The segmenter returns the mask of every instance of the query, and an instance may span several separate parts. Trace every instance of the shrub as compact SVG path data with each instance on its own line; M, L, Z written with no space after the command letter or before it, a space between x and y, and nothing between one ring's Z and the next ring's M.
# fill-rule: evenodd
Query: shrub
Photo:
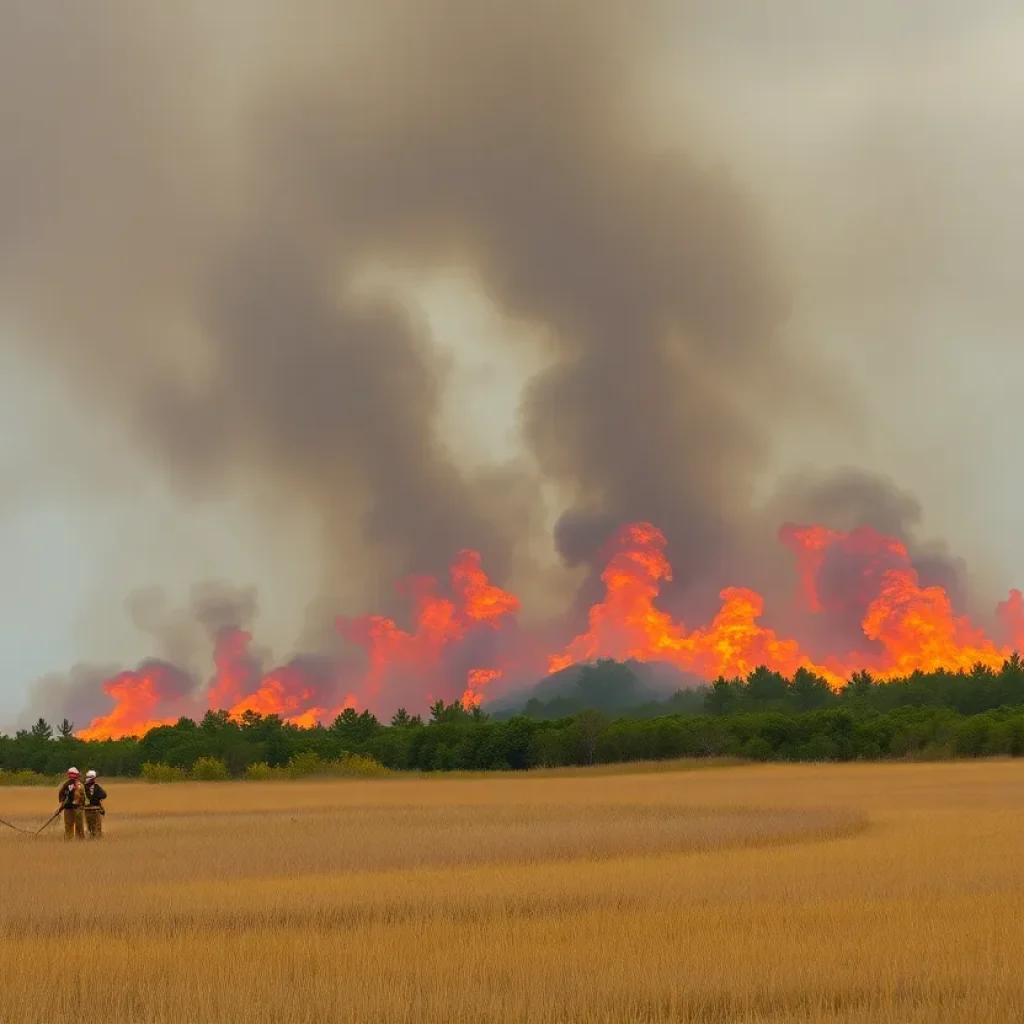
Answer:
M284 770L286 776L293 779L318 776L323 777L378 777L390 774L388 769L371 756L357 754L345 753L337 760L327 761L314 752L304 752L295 755L290 759Z
M244 772L244 779L252 781L263 781L272 779L280 776L280 772L272 767L266 762L257 762L247 766Z
M285 767L285 773L288 777L293 779L330 774L328 762L324 761L316 752L302 752L292 756Z
M194 764L191 773L192 779L200 781L224 781L230 778L226 764L222 760L212 757L199 757Z
M357 777L381 777L391 774L389 769L370 756L355 754L344 754L340 760L334 763L340 767L339 774Z
M0 786L26 786L49 785L60 785L57 781L52 778L27 769L9 771L0 769Z
M164 763L157 763L145 762L141 768L141 777L148 782L155 783L167 783L183 781L187 779L187 773L181 768L168 765Z

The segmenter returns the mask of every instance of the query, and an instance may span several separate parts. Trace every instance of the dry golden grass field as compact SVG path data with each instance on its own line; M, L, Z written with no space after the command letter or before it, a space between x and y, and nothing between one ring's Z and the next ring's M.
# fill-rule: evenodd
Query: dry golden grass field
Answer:
M647 1022L1011 1022L1024 1020L1024 762L935 765L747 766L669 771L268 783L111 784L104 842L65 844L57 826L37 840L0 829L0 965L0 1020L15 1022L267 1022ZM29 827L46 819L53 797L39 789L0 789L0 816Z

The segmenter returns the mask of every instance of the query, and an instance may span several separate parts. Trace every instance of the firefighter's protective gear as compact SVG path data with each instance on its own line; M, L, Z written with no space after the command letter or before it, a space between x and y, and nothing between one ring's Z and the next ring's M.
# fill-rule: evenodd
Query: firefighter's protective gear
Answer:
M65 840L80 839L85 840L85 832L84 809L87 799L84 785L79 781L77 769L71 768L68 773L68 780L60 787L58 798L63 814Z
M107 797L107 793L97 780L95 771L89 771L84 786L86 801L84 813L89 839L102 839L102 822L104 811L102 803Z
M85 840L84 818L85 814L84 810L80 808L63 810L64 832L64 840L69 841L74 839Z

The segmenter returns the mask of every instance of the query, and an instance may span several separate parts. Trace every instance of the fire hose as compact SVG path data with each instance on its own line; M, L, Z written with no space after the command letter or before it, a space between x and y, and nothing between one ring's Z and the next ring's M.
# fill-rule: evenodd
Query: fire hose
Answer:
M64 810L80 810L87 813L93 813L97 812L105 816L105 809L99 806L90 806L92 807L72 808L59 807L52 817L34 833L30 833L36 836L40 834L54 822L61 814Z
M0 819L0 824L1 824L17 832L30 835L35 834L27 830L22 828L3 819Z
M64 811L83 811L87 814L94 814L96 813L103 814L107 813L100 807L59 807L53 812L53 816L49 818L34 831L13 824L0 818L0 824L5 824L8 828L12 828L27 836L37 836L52 824L60 815Z
M46 828L55 821L65 808L60 806L58 809L50 819L33 834L37 836Z
M64 810L80 810L86 813L98 813L105 816L105 809L101 806L95 805L78 808L68 808L61 806L57 810L39 829L33 832L4 819L0 818L0 824L10 829L19 833L34 836L38 836L59 817Z
M20 833L28 835L37 836L40 834L58 818L64 810L80 810L86 813L98 813L105 816L105 809L100 806L89 806L81 808L71 808L59 807L55 813L40 828L34 832L14 824L4 819L0 818L0 824Z

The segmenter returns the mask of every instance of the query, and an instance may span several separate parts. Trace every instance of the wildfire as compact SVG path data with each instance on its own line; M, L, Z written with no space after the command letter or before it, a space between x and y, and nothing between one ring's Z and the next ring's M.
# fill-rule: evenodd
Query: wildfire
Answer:
M484 696L482 690L488 683L500 678L502 674L501 670L495 669L478 669L469 670L467 681L467 687L461 698L464 707L468 708L477 707L482 703Z
M353 620L339 619L337 625L341 634L365 649L369 666L362 690L368 703L373 701L389 678L404 677L417 683L425 695L445 688L450 669L445 663L445 654L457 648L468 635L481 629L499 630L504 621L517 615L520 605L516 597L492 584L482 569L479 553L463 549L449 571L454 598L438 596L436 580L415 578L405 584L404 591L414 599L414 623L411 631L402 630L390 619L372 615ZM502 669L493 665L469 669L463 702L475 704L482 700L480 688L502 675Z
M866 636L880 642L885 650L887 663L880 672L884 676L902 676L917 670L924 671L968 669L979 663L995 668L1001 665L1010 652L1000 649L966 618L954 616L948 595L941 587L920 587L914 569L887 570L883 577L881 592L869 607L862 624Z
M834 680L834 673L802 654L796 641L779 639L772 630L756 623L765 605L762 596L746 588L727 588L721 592L722 607L710 625L688 633L683 624L654 606L662 581L672 580L671 567L665 555L666 539L658 529L645 523L626 526L614 541L615 549L601 577L607 589L604 600L590 609L588 631L574 639L564 652L549 659L550 673L575 663L606 656L624 660L669 662L684 671L710 679L719 675L742 676L763 664L789 675L802 666Z
M208 707L214 710L235 705L259 686L260 672L258 662L250 655L251 633L239 629L227 628L220 631L215 638L214 654L215 674L208 688Z
M867 527L844 533L817 525L784 524L778 538L796 556L800 605L812 618L857 608L864 638L858 648L816 659L795 639L781 636L760 622L766 604L759 593L736 585L720 591L721 607L709 624L690 629L655 603L673 576L664 535L650 523L633 523L622 528L609 544L603 573L604 597L589 610L587 630L545 659L549 672L598 658L665 662L703 679L744 676L761 665L789 676L803 667L837 687L861 668L885 679L920 671L971 669L975 664L997 667L1024 643L1024 593L1015 589L996 611L1013 647L1001 646L954 609L943 587L922 586L903 543ZM450 568L449 596L441 595L437 580L417 576L401 583L399 592L413 603L409 630L378 614L336 620L339 634L364 652L365 668L358 676L346 675L329 663L298 659L264 672L246 631L228 628L217 635L214 647L215 670L201 703L214 711L226 707L236 721L247 711L307 727L334 719L344 708L378 707L398 690L423 704L439 697L476 708L509 672L534 670L534 653L523 634L510 634L520 609L518 598L489 581L477 552L463 550ZM124 672L103 684L116 706L77 734L86 740L135 734L178 719L168 715L168 667L151 663L134 672ZM843 570L840 588L826 570L837 563Z
M125 671L105 682L101 689L116 701L114 709L107 715L93 720L89 727L78 731L75 735L84 740L97 740L132 735L143 735L151 729L176 722L177 718L156 718L154 713L162 701L165 688L161 686L160 668L154 667L142 672Z
M881 534L870 527L862 527L848 533L829 529L819 525L800 526L785 523L779 530L779 540L795 554L800 578L802 601L811 612L818 613L828 610L837 610L848 599L870 600L872 583L887 566L909 567L909 560L905 547L898 539ZM819 576L825 565L827 556L834 551L857 560L861 567L860 579L856 594L844 594L823 604L819 591Z

